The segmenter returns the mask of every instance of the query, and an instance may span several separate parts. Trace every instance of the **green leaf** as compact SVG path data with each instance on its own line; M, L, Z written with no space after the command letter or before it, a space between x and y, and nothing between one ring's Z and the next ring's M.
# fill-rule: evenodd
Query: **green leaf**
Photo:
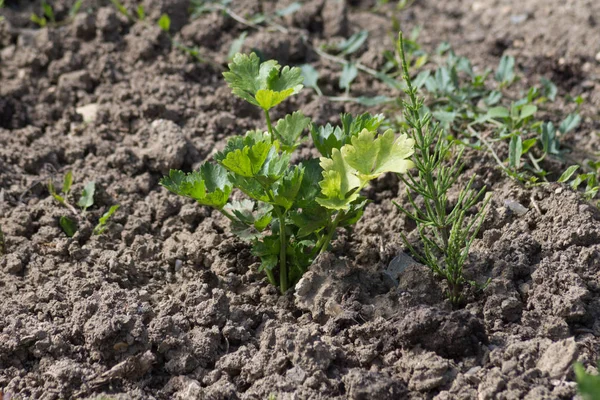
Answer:
M52 23L56 23L56 21L54 13L52 6L44 1L42 1L41 4L44 14Z
M248 34L248 32L247 31L243 31L238 37L239 38L234 39L231 44L229 49L227 58L228 60L232 60L235 55L235 54L239 53L243 45Z
M229 71L224 72L223 75L233 93L254 105L259 106L267 111L288 97L299 92L302 88L303 77L300 69L296 67L292 68L286 66L282 68L275 60L271 60L260 63L259 57L254 53L247 55L237 53L234 57L232 61L229 65Z
M246 146L242 149L237 149L231 152L227 153L224 159L217 161L226 168L232 172L241 176L249 178L256 176L261 169L273 145L265 142L259 142L252 146Z
M270 186L280 179L284 174L290 162L291 154L289 153L278 154L275 146L272 146L261 169L255 178L267 186Z
M73 176L72 171L68 171L64 178L63 183L62 192L66 197L70 191L73 181Z
M290 15L294 13L302 8L302 4L299 2L293 2L288 6L280 10L275 11L275 15L279 17Z
M187 174L178 170L171 170L168 176L163 177L159 184L175 194L191 198L203 205L210 206L220 209L226 204L232 190L232 186L227 176L226 170L219 165L206 162L201 166L199 170Z
M529 104L526 104L521 107L519 114L519 119L522 120L534 115L537 110L537 106Z
M492 90L484 100L485 104L488 106L492 106L498 103L502 98L502 93L499 91L494 90L493 92Z
M224 210L228 212L236 218L236 221L232 221L232 231L239 237L244 240L250 240L258 238L270 223L272 219L271 213L273 209L271 205L261 202L256 203L248 199L244 199L240 201L235 200L225 206Z
M357 77L358 73L356 66L352 63L346 63L343 67L342 73L339 80L339 87L345 91L349 91L352 81Z
M585 369L585 368L581 363L577 362L573 366L577 383L577 387L578 393L582 396L583 400L600 400L600 376L596 375L588 374ZM597 368L600 369L600 362Z
M368 131L367 129L363 129L361 133L351 139L351 145L346 145L341 149L341 153L345 162L357 171L360 180L362 185L386 172L404 173L415 165L408 159L414 152L414 140L410 138L405 134L401 135L396 139L392 129L387 130L384 134L375 138L375 132Z
M344 55L348 55L353 53L357 51L361 47L368 37L368 31L362 30L352 35L347 39L344 40L336 46L339 52Z
M296 238L303 238L320 231L326 226L328 221L330 218L329 212L326 208L319 206L307 208L300 211L291 209L288 215L292 223L299 228L296 234Z
M169 32L171 24L171 22L170 17L166 14L162 14L159 19L158 22L158 26L165 32Z
M47 25L47 21L46 18L42 17L40 17L36 14L34 13L30 16L30 20L38 25L42 28L46 26Z
M77 0L69 10L69 17L73 18L79 11L83 3L83 0Z
M537 138L531 138L524 141L523 140L522 149L522 153L525 154L534 146L537 141Z
M53 180L49 180L48 185L48 190L54 199L62 205L65 205L65 199L56 192L54 185L52 181Z
M560 154L560 143L556 135L556 131L554 126L552 122L546 122L548 123L543 123L541 127L542 131L541 135L542 143L543 148L545 153L549 154L558 155Z
M102 215L99 220L93 231L94 236L95 235L100 235L106 231L106 225L108 221L115 213L120 207L120 205L114 205L109 208L109 210Z
M521 156L523 152L522 149L522 139L520 135L513 135L510 142L509 147L509 164L514 170L519 169Z
M511 115L510 114L509 110L505 107L501 106L499 106L488 109L487 114L488 117L492 119L499 118L507 118Z
M351 193L349 197L347 194L351 191L360 187L361 183L360 179L356 175L356 171L346 163L342 156L342 153L337 149L333 149L331 158L321 157L320 164L323 170L322 174L323 179L319 184L321 191L325 198L316 198L317 202L324 207L338 210L347 209L350 203L359 197L357 193Z
M579 169L579 165L572 165L566 169L561 175L557 181L559 183L563 183L569 180L575 172Z
M502 84L509 84L513 81L515 77L514 70L515 61L514 57L507 55L503 55L500 61L496 72L494 77L496 81Z
M119 0L110 0L110 1L120 13L126 17L131 20L133 19L126 8L125 7Z
M73 237L77 230L77 226L76 222L68 217L64 216L60 216L59 223L62 229L68 237Z
M342 127L334 127L329 124L318 128L314 125L311 126L311 136L316 147L323 156L327 157L331 157L332 151L335 148L339 150L344 145L350 142L351 137L358 135L364 129L375 132L382 123L385 117L381 114L373 115L369 113L365 113L354 118L351 114L341 114Z
M299 140L303 132L310 124L310 118L305 117L301 112L297 111L290 115L288 115L284 118L279 120L274 130L276 138L280 141L282 151L291 152L299 145Z
M322 173L323 171L319 163L320 159L309 159L311 160L304 161L300 164L304 169L304 173L300 188L297 197L298 207L304 209L309 208L315 205L315 199L320 193L320 187L318 184L321 180L323 176Z
M80 207L85 211L94 204L95 182L91 181L85 185L80 198L77 204Z
M146 16L145 10L143 5L141 3L139 6L138 4L137 10L136 8L138 19L141 21L145 20Z
M309 64L304 64L300 66L302 75L304 79L304 85L313 88L318 89L318 84L319 74L317 70L313 66Z
M551 101L555 101L557 94L557 86L551 81L543 77L540 80L540 81L542 85L542 90L543 96L547 98Z
M580 115L578 114L569 114L561 123L559 127L559 131L563 134L565 134L576 128L580 125L581 119Z
M290 209L294 203L300 190L304 173L304 167L300 166L295 166L289 170L274 190L274 195L275 203L285 209L286 211Z
M367 96L360 96L353 99L357 103L367 107L371 107L376 106L382 104L389 103L395 100L393 97L384 96L382 95L378 95L380 96L375 96L371 97Z
M290 88L280 92L268 89L261 89L256 93L255 98L257 102L260 107L267 111L273 107L279 104L288 97L293 94L293 89Z

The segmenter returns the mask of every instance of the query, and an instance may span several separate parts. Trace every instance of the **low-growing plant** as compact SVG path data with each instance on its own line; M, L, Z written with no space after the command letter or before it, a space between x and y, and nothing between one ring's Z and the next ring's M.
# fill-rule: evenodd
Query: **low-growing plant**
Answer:
M311 136L315 146L322 156L318 159L307 159L296 165L291 162L292 154L305 139L304 133L312 123L299 110L282 118L274 124L271 119L270 110L302 89L303 79L299 68L282 67L274 60L261 62L255 53L248 55L236 54L227 72L222 73L233 94L260 108L264 113L266 128L249 131L244 135L231 137L223 150L213 156L216 163L206 162L196 171L187 174L174 169L161 180L161 185L176 194L192 198L202 205L213 207L230 220L232 232L252 244L252 253L261 259L260 270L265 272L269 281L284 293L299 280L317 255L328 249L338 227L350 227L360 218L367 202L360 192L370 181L387 172L405 173L413 164L407 158L413 154L413 140L404 135L397 137L390 129L380 135L377 131L383 120L383 116L366 114L354 118L350 115L342 115L342 126L311 126ZM230 200L233 189L241 191L248 198Z
M68 200L73 182L73 175L72 171L68 171L64 176L60 194L56 189L52 180L48 181L48 190L52 197L60 204L69 209L72 215L68 216L64 215L59 218L59 225L68 237L74 236L77 230L79 220L85 218L87 209L94 205L94 198L96 186L95 182L91 181L86 184L76 204L81 210L77 210ZM98 221L93 231L93 235L100 235L106 231L106 226L109 220L119 208L119 205L113 205L103 215Z
M582 396L583 400L600 400L600 375L597 374L595 375L587 373L585 368L582 363L576 362L573 367L575 374L578 387L578 393ZM600 360L598 363L598 370L600 370Z
M416 169L416 174L408 174L400 177L407 187L406 194L411 205L410 209L395 204L400 211L416 222L418 232L422 245L422 250L417 250L408 240L406 236L402 234L403 241L417 259L430 268L434 274L445 279L448 285L447 296L454 305L459 305L463 300L463 289L466 284L478 285L464 277L463 268L467 261L469 249L479 230L485 216L485 212L489 197L482 201L486 187L477 191L472 188L475 176L461 189L455 204L451 207L448 198L448 192L456 183L462 171L461 157L463 150L455 147L454 142L447 139L441 126L433 123L431 114L424 110L423 99L417 98L417 89L414 87L409 73L402 34L400 33L397 46L397 52L400 56L408 99L403 103L405 111L405 119L414 139L415 153L413 159ZM479 210L470 216L471 209L481 202ZM424 206L417 205L417 196L421 197Z

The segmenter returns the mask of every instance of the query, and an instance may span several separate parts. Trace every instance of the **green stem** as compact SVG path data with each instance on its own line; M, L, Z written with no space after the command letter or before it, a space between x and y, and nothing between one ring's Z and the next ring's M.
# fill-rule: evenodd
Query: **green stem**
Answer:
M320 246L319 254L321 254L325 252L328 248L330 243L339 223L344 216L345 216L345 212L343 211L339 211L334 220L329 228L329 230L326 236L324 236L322 244L318 244L317 247Z
M269 134L273 135L273 130L270 117L268 110L264 110L264 112L266 120L268 130Z
M283 295L288 289L288 275L286 259L286 246L285 223L285 214L280 212L279 210L275 209L279 220L280 249L280 290Z

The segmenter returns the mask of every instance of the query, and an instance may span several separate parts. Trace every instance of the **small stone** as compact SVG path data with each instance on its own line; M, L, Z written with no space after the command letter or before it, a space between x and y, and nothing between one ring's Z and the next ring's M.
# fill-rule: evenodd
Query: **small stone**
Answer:
M90 103L90 104L76 108L76 113L82 116L84 122L89 123L95 121L97 116L98 110L98 104L94 103Z
M598 52L595 56L595 60L599 62L600 64L600 52Z
M525 215L527 213L528 209L518 202L517 202L513 200L504 200L504 205L510 210L519 216Z

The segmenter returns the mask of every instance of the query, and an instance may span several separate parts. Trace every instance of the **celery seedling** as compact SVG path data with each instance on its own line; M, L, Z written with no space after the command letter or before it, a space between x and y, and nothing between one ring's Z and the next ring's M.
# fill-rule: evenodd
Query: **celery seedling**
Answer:
M415 155L413 159L418 173L414 176L400 177L407 187L407 196L412 207L411 211L397 204L398 209L417 223L417 229L423 245L422 252L417 251L408 241L403 233L402 238L415 257L430 268L435 275L443 277L447 281L448 289L447 295L454 306L462 303L462 291L465 284L476 284L467 280L463 273L463 267L466 263L469 249L479 230L485 216L485 210L490 197L486 198L476 215L469 218L468 213L482 198L485 191L485 187L478 191L472 190L474 175L460 192L456 204L449 213L447 192L456 182L462 170L461 157L463 149L454 154L454 161L448 165L445 161L453 151L453 143L447 139L439 125L432 125L431 114L424 111L423 100L416 97L417 90L412 84L407 65L402 34L400 33L397 48L402 64L403 77L407 86L406 92L410 100L403 102L406 121L411 130L415 141ZM424 207L418 207L413 191L423 197Z
M413 154L413 140L404 135L396 138L391 129L380 135L376 132L384 117L365 114L355 118L349 115L342 115L342 127L310 127L314 143L322 155L321 159L308 159L295 166L290 163L291 155L303 140L304 131L312 124L299 110L272 124L269 111L290 96L302 90L303 79L299 68L281 67L274 59L261 63L255 53L248 55L236 54L223 75L233 93L263 110L267 129L249 131L244 135L231 138L223 150L215 155L216 164L205 162L198 171L189 173L173 170L161 180L161 185L176 194L192 198L202 205L213 207L231 221L231 230L241 238L251 242L253 254L261 259L260 270L265 272L269 281L284 293L299 280L317 255L328 249L338 227L353 225L361 217L366 201L359 192L371 180L386 172L404 173L413 163L406 159ZM239 201L228 201L234 187L250 198Z

